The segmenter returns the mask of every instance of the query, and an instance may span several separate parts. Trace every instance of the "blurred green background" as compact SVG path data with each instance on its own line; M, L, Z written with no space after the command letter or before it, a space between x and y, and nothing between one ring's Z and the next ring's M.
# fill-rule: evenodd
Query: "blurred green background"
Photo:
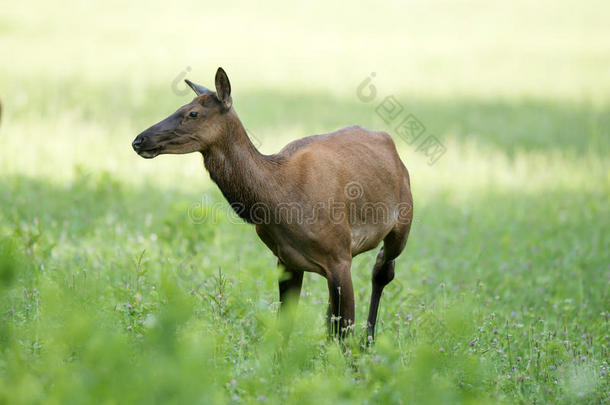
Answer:
M0 1L0 99L2 106L0 136L0 403L533 403L603 403L609 400L610 237L610 5L603 1L422 1L345 4L329 2L286 3L218 2L15 2ZM143 160L129 146L137 134L193 98L180 82L185 77L211 88L218 65L229 73L236 112L263 153L273 153L294 139L355 124L391 133L410 172L415 206L415 220L407 248L397 262L397 276L382 298L377 345L365 351L360 346L370 291L370 273L376 251L357 257L352 268L359 326L346 351L325 337L326 282L308 273L289 342L281 340L282 326L276 322L278 272L274 259L249 226L234 220L196 154ZM395 127L406 114L413 114L441 144L446 151L432 166L426 154L400 136ZM375 109L389 95L405 108L402 117L387 125ZM365 103L357 94L358 86L374 72L375 99Z

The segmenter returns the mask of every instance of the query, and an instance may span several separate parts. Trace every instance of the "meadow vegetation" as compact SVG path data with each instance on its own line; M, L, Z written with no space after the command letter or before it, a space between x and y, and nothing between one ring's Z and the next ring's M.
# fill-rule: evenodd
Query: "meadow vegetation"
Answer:
M108 2L96 5L75 1L61 7L48 3L6 5L0 14L0 99L4 107L0 131L0 403L70 403L607 403L610 399L610 103L610 7L604 2L415 2L406 7L399 2L385 2L363 9L313 4L295 10L279 2L260 8L244 1L233 8L195 2L171 6L158 2ZM231 79L236 110L263 153L272 153L293 139L354 124L390 132L411 174L415 217L408 246L396 263L396 278L383 293L375 345L362 348L375 250L355 258L352 270L356 300L356 330L344 347L326 337L327 286L318 275L306 274L302 296L290 326L278 321L277 263L250 226L237 220L204 170L199 154L140 159L129 146L136 134L192 99L181 84L171 84L185 72L192 80L211 87L216 66L223 66ZM391 94L444 144L446 151L434 165L376 114L376 105ZM368 104L357 97L356 87L374 71L377 98Z

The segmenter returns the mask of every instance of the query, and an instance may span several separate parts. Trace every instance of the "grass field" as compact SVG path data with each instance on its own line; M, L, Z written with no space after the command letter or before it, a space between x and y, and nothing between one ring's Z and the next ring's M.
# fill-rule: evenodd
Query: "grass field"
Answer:
M327 3L292 7L276 1L264 6L239 1L228 6L189 1L170 6L160 2L47 2L4 4L0 9L0 98L3 107L0 140L0 404L249 403L608 403L610 396L610 8L606 1L524 2L384 2L349 8ZM327 285L318 275L307 274L288 343L282 340L285 327L275 317L278 304L276 261L248 225L235 220L196 154L143 160L129 146L136 134L192 99L179 82L186 72L191 79L211 87L216 66L223 66L231 79L235 109L263 152L272 153L291 140L355 124L390 132L411 175L416 216L407 248L397 261L396 278L383 293L375 346L361 350L375 251L356 257L353 266L357 329L345 348L325 336ZM412 113L447 150L433 165L416 143L408 144L394 128L405 115ZM375 109L389 95L405 108L402 117L387 125ZM374 71L375 100L363 102L356 89Z

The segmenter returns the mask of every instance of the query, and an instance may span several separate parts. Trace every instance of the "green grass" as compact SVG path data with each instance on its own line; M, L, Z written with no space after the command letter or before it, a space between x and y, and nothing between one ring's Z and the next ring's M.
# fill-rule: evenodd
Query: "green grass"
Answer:
M291 9L279 3L260 10L246 2L234 8L190 3L169 7L149 3L54 6L50 3L10 5L0 14L0 51L12 59L0 66L0 96L4 111L0 127L0 403L70 403L607 403L610 399L610 139L609 7L603 2L483 3L481 2L388 2L362 9L324 4ZM277 263L250 226L236 220L203 169L200 155L162 156L151 161L138 158L129 145L136 134L192 98L171 92L171 82L188 65L190 78L210 87L216 66L223 65L231 78L237 112L263 152L272 153L291 140L355 123L390 132L411 174L416 216L407 248L397 261L396 278L383 293L376 345L361 350L375 251L356 257L352 270L356 300L356 331L345 348L325 337L326 282L308 273L291 329L277 320ZM374 112L377 105L391 94L446 146L446 153L431 167L423 153L407 143ZM356 87L374 70L378 96L366 104L356 97Z

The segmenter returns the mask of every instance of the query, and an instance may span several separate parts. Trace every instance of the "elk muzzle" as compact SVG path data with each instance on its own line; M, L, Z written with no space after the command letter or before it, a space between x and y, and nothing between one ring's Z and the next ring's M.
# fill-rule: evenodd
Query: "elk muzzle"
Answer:
M160 154L161 150L161 147L151 140L151 136L145 131L137 136L133 142L132 141L132 146L135 152L142 157L147 158L153 158Z
M162 153L165 145L167 141L175 136L175 132L179 119L178 114L172 114L172 115L158 123L145 130L136 137L132 144L134 151L144 158L153 158Z

